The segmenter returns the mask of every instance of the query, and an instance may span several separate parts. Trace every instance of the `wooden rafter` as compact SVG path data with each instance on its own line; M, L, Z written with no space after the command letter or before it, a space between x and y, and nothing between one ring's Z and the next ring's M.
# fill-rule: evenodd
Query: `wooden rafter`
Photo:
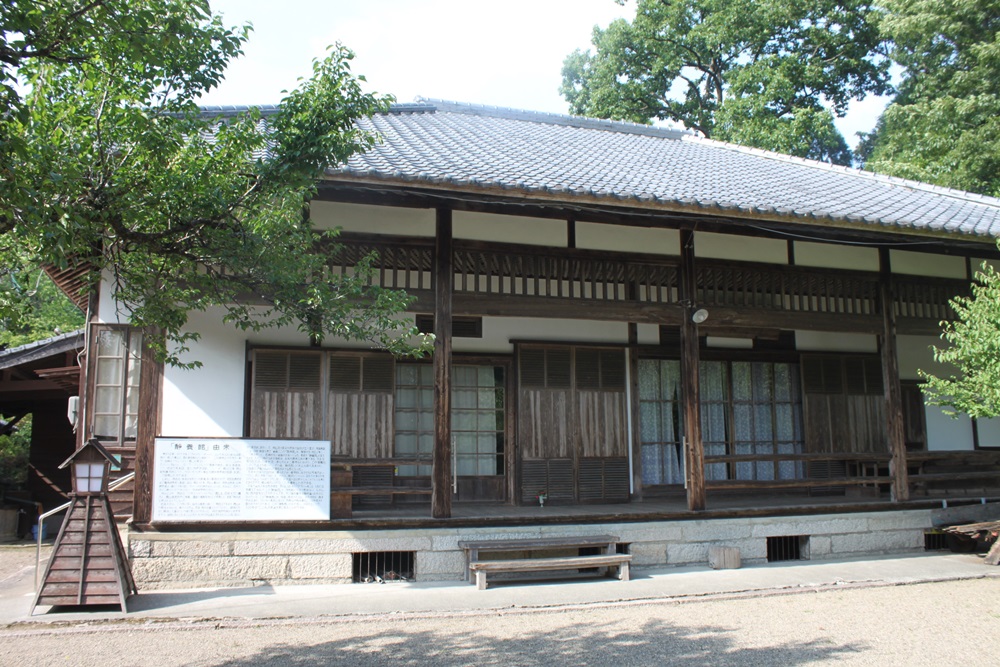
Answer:
M46 265L42 268L56 285L81 311L86 312L89 299L89 285L88 276L95 270L92 265L85 263L77 263L65 269L61 269L52 265Z

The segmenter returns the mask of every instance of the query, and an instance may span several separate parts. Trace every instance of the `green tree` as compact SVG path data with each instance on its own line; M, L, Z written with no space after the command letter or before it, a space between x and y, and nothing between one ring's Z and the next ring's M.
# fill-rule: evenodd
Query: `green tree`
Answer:
M7 276L19 298L14 302L6 317L0 320L0 347L14 347L50 337L57 334L69 332L84 326L84 315L58 288L40 268L18 274L12 273Z
M873 3L865 0L639 0L633 21L619 19L603 30L594 27L594 52L576 51L565 59L561 91L575 114L634 121L672 120L711 138L848 165L852 154L834 124L834 115L843 116L850 100L889 91L888 63L876 24Z
M323 278L325 257L314 249L332 239L311 229L306 207L324 170L374 145L376 138L357 129L355 119L384 110L392 99L364 93L349 67L353 54L338 44L286 98L273 116L254 109L220 118L205 117L197 105L200 96L220 83L227 62L240 55L250 27L227 28L204 0L7 0L0 9L0 91L3 103L0 113L0 276L41 265L89 267L92 282L108 275L116 299L126 307L134 325L162 330L169 342L161 352L172 363L196 333L185 330L188 311L222 307L228 322L245 329L295 324L318 339L326 335L367 340L399 352L409 328L396 316L406 304L405 294L370 287L364 270L346 279ZM24 297L0 280L0 317L15 311Z
M1000 0L884 0L887 9L882 26L885 35L893 41L892 57L903 69L899 93L883 114L875 131L866 138L859 150L868 169L898 176L989 195L1000 195Z
M973 283L971 296L955 298L952 302L957 317L954 321L946 322L941 337L945 344L934 349L935 360L952 370L949 374L920 371L925 381L922 388L930 403L976 418L986 418L1000 416L1000 343L1000 274L985 262Z
M26 487L29 467L32 415L27 415L17 423L16 427L8 432L5 428L0 435L0 487L8 489L22 489ZM0 421L6 422L7 418L0 414Z

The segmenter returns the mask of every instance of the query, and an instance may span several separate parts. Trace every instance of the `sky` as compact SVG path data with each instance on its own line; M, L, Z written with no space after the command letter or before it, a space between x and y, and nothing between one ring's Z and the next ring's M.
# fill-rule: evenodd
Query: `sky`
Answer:
M478 0L210 0L213 11L222 14L226 25L254 24L244 56L229 67L224 84L203 99L203 104L267 104L281 101L282 91L294 88L298 78L310 76L312 59L324 56L329 45L340 42L355 52L352 71L366 77L369 91L393 94L399 102L411 102L416 96L556 113L568 113L568 105L558 93L563 59L575 49L588 49L594 25L605 27L616 18L634 16L634 2L621 6L612 0L505 0L501 2ZM855 132L872 130L887 100L871 97L852 106L847 116L836 123L851 147L857 143Z

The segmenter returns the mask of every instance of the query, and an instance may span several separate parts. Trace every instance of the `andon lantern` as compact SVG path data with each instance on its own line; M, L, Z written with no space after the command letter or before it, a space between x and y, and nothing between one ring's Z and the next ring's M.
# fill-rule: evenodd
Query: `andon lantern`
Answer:
M125 549L120 537L108 496L108 482L111 465L119 462L95 439L90 439L59 467L71 467L70 505L53 547L52 555L31 609L32 614L36 605L61 606L65 605L84 606L119 604L123 612L127 611L127 597L137 592Z

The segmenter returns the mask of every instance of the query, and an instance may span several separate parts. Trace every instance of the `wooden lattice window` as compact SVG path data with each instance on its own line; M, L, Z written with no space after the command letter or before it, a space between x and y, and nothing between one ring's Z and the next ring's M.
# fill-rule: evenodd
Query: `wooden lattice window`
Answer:
M519 351L519 360L520 382L522 388L541 389L569 389L571 385L572 368L571 357L571 348L566 347L554 348L530 347L522 347Z
M365 353L256 349L253 354L249 433L251 437L335 440L336 451L361 456L381 449L380 443L367 436L384 431L386 423L391 423L391 403L394 386L394 360L390 355ZM348 398L352 396L383 397L380 401L358 404Z
M95 342L93 347L94 361L94 396L91 425L93 436L104 442L121 444L135 441L138 422L139 383L142 351L142 332L122 327L99 327L94 330Z
M624 391L626 383L625 358L621 349L575 348L576 389L583 390Z
M392 393L394 389L394 359L389 355L363 356L344 354L330 354L329 359L329 388L331 392L348 393Z
M504 474L505 424L505 370L503 366L455 364L452 370L452 430L455 461L455 474L459 476L495 476ZM434 436L434 386L433 367L428 364L397 364L396 373L395 431L395 455L400 458L418 456L429 460L432 456ZM430 475L431 465L399 466L399 476Z

